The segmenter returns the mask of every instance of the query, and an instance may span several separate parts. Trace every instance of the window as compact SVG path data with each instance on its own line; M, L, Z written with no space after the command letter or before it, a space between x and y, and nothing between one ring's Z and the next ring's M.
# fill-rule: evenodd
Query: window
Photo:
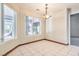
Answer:
M36 17L26 16L26 31L28 35L30 35L39 34L40 32L40 19Z
M46 20L46 33L52 33L53 29L53 19L52 21L53 18L51 16L50 18Z
M2 11L3 9L2 14L3 15L1 21L2 19L1 24L1 30L2 30L1 34L2 36L1 35L2 39L0 40L7 41L11 39L14 39L16 32L16 15L15 11L7 6L8 5L2 4Z
M16 19L15 21L16 17L16 14L12 9L5 5L3 6L4 8L3 16L4 14L3 18L4 22L4 29L3 33L4 31L3 37L4 35L4 39L13 39L14 38L16 29L15 30L16 26L16 21L15 23Z

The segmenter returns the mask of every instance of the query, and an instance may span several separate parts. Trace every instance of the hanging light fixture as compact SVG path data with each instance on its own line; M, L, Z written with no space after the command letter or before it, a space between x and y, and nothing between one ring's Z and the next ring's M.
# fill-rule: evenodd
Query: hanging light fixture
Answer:
M49 17L47 13L48 8L48 4L45 4L45 18L47 19Z
M50 17L52 17L48 15L48 4L45 4L45 11L44 18L47 19Z
M48 15L48 4L45 4L45 12L42 17L46 20L47 19L50 17L52 17ZM36 11L40 11L40 9L36 9Z

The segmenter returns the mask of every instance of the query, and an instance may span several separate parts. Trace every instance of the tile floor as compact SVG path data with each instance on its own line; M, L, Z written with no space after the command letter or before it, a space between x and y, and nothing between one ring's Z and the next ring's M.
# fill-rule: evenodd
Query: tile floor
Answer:
M66 46L59 44L48 41L44 40L37 42L26 45L21 46L16 49L9 54L7 55L10 56L78 56L79 54L79 47L71 46Z

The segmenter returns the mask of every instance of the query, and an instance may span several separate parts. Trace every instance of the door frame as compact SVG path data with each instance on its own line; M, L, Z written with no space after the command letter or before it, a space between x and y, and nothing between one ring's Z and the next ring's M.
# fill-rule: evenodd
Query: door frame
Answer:
M71 23L70 25L71 19L70 21L71 15L73 15L79 13L79 10L74 11L70 10L69 12L67 9L67 37L69 45L71 45L71 40L70 42L71 38L70 35L71 37L70 31L71 33L70 29Z

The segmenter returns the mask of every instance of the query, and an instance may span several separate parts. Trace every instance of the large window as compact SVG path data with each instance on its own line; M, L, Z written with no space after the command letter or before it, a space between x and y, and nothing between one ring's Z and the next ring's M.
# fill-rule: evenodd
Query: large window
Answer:
M10 39L8 38L13 39L14 38L16 29L16 21L15 23L16 19L16 13L13 11L15 10L13 10L7 6L6 5L2 6L4 7L3 10L4 8L3 16L4 14L3 18L4 22L4 32L3 30L4 34L3 37L4 35L4 39Z
M26 31L28 35L31 35L40 34L40 18L28 16L26 16Z
M4 4L2 4L2 15L1 13L2 16L1 21L2 19L1 24L1 28L2 32L1 33L2 39L0 40L5 41L7 41L15 38L16 30L16 12L12 9L6 5Z
M52 33L53 29L53 20L52 19L54 18L51 17L47 19L46 22L46 33Z

